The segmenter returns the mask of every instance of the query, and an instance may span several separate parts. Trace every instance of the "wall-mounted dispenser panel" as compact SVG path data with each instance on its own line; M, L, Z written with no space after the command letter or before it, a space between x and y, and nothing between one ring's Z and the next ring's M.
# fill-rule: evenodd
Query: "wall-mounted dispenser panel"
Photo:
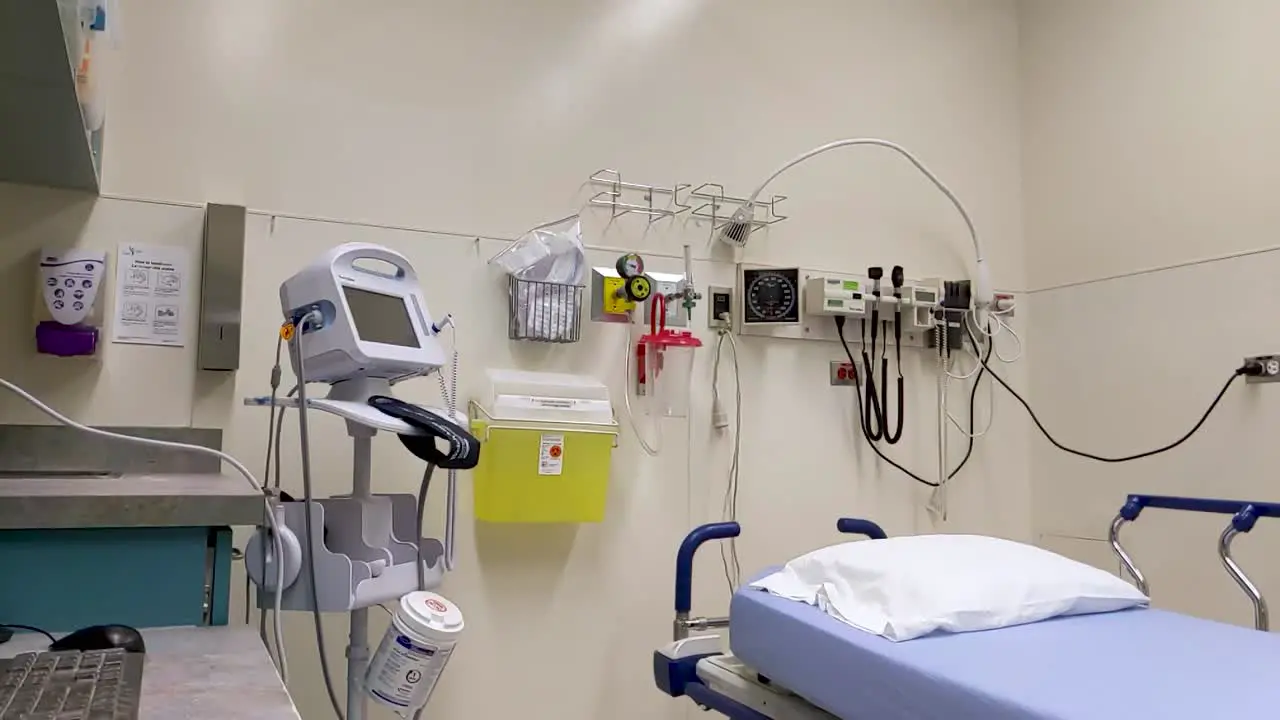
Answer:
M106 275L106 252L72 248L64 250L44 249L40 257L35 339L38 352L62 357L93 356L97 353L102 316L98 300Z
M238 369L240 350L242 284L244 271L245 232L246 209L242 206L211 204L206 206L203 252L198 352L198 367L202 370L226 371Z

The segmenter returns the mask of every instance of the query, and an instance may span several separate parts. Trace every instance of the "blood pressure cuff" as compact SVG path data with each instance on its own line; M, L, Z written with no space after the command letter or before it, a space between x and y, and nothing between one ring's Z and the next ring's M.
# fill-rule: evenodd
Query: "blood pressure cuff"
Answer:
M371 396L368 401L370 405L388 415L403 421L424 433L423 435L398 435L401 442L410 452L427 462L444 469L469 470L479 464L480 444L477 438L457 424L421 407L387 396ZM436 443L438 439L446 442L447 450L441 451Z

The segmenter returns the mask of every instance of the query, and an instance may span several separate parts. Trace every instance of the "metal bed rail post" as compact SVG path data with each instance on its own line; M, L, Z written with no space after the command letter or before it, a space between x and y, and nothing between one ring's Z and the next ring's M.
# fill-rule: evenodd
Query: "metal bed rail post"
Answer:
M1218 555L1226 571L1249 598L1253 606L1255 629L1269 631L1269 612L1265 597L1235 561L1231 552L1233 540L1239 535L1250 532L1261 517L1280 517L1280 503L1273 503L1170 496L1130 495L1112 523L1109 536L1111 547L1142 592L1149 595L1148 582L1119 541L1119 532L1124 525L1137 519L1143 510L1148 507L1181 511L1231 515L1231 520L1218 539Z
M1258 518L1254 506L1250 504L1235 514L1231 522L1224 530L1219 539L1218 552L1224 567L1238 585L1250 598L1254 606L1255 626L1257 630L1269 631L1269 614L1266 601L1257 587L1235 562L1231 554L1231 544L1238 534L1249 532L1256 523Z

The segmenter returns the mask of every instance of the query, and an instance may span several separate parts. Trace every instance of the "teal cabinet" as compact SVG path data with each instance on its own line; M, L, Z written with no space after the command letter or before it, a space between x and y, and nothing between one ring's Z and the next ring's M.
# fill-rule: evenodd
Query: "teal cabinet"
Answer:
M226 625L228 618L231 559L231 530L226 527L137 527L119 528L0 530L0 622L31 625L59 633L90 625L116 623L139 627Z

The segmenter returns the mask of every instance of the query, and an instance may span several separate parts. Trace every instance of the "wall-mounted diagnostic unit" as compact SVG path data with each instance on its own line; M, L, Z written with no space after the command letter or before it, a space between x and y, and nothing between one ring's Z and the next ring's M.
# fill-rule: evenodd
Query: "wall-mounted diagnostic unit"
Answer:
M867 276L793 268L784 268L740 265L734 297L734 330L741 334L782 338L839 341L831 318L840 317L856 321L868 320L877 307L881 321L892 323L901 311L902 345L923 347L927 344L926 331L934 326L934 311L941 297L939 281L915 280L903 282L897 291L887 282L883 282L878 300L874 294L872 281ZM848 333L849 342L860 342L856 332Z
M932 328L936 322L934 311L939 303L940 294L938 288L925 285L917 285L907 288L908 292L903 296L910 298L913 306L913 325L916 329L923 330Z
M932 329L934 322L933 310L938 303L939 293L937 288L926 283L904 285L899 291L900 297L894 296L892 288L883 288L878 302L870 291L871 282L868 278L860 276L806 274L804 289L806 314L822 316L841 316L860 319L868 316L873 305L878 304L882 319L892 318L899 306L905 318L904 327L919 330Z
M864 294L869 287L869 282L866 278L851 276L807 276L804 290L806 312L811 315L841 316L858 318L865 317L867 313L867 301Z

